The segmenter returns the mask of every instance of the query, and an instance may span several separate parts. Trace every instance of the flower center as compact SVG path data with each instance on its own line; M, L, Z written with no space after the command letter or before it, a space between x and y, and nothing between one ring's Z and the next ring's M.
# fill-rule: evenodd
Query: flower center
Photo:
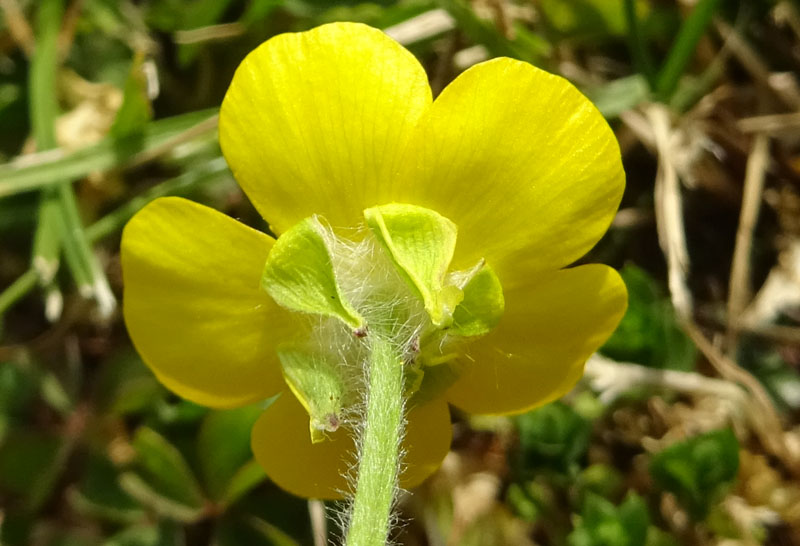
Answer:
M407 397L415 404L440 395L458 376L457 358L467 340L486 334L498 324L504 309L503 289L491 268L482 259L467 270L450 271L457 235L457 225L432 210L406 204L390 204L365 210L366 228L351 230L349 239L325 225L318 216L307 218L280 236L269 254L262 278L262 287L282 307L311 317L302 339L285 342L278 350L284 378L309 415L312 441L323 441L326 432L334 432L348 417L348 412L359 403L364 368L374 339L389 341L404 358Z

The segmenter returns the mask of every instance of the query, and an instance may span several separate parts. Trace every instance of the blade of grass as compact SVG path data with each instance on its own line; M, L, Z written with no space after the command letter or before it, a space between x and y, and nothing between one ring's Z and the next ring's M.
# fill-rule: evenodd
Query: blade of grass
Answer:
M91 146L67 153L60 149L50 150L22 157L0 166L0 198L20 193L32 191L55 185L66 178L77 179L85 176L92 172L127 166L132 162L138 162L155 157L156 152L163 152L181 142L202 134L209 134L216 130L215 118L217 109L209 109L172 117L148 123L141 133L115 138L110 136Z
M667 102L677 87L680 78L694 55L698 43L704 34L722 0L699 0L682 25L665 62L659 72L656 82L656 92L662 101Z
M140 195L131 199L113 211L96 221L84 230L89 243L95 243L121 229L126 222L139 210L156 198L171 195L187 195L193 190L202 185L220 182L231 176L230 172L225 161L221 156L178 176L159 183ZM32 267L22 275L15 282L0 293L0 317L11 307L34 289L39 278L36 270Z
M634 65L639 73L645 77L651 89L655 88L656 82L656 73L654 64L640 26L638 16L636 12L636 4L635 0L624 0L624 13L627 26L627 34L628 46Z
M33 136L40 151L55 147L56 141L54 121L59 112L55 94L57 58L57 40L63 8L61 0L42 0L36 14L36 44L32 58L29 76L30 114ZM57 193L52 187L41 193L36 231L34 237L32 265L38 275L40 284L45 287L48 302L61 301L59 290L54 281L60 265L61 246L59 205ZM56 307L48 303L48 319L55 320L60 314L60 305Z
M0 294L0 318L15 303L32 290L37 284L39 277L35 269L31 268L24 273L13 283Z
M210 182L219 181L227 177L231 176L224 158L220 157L212 160L206 164L173 178L157 184L145 192L129 200L124 204L86 228L87 237L93 242L108 236L118 230L139 210L156 198L171 195L184 195L197 186Z
M70 272L82 295L95 298L102 316L109 316L115 307L116 303L105 275L87 239L81 222L77 202L69 179L62 175L61 180L42 191L39 221L34 247L33 264L58 265L58 249L63 250ZM56 78L58 66L58 39L63 11L63 0L43 0L39 5L37 16L37 43L32 62L29 84L31 100L30 112L34 135L39 150L46 150L56 147L55 123L58 113ZM53 280L42 276L43 285Z

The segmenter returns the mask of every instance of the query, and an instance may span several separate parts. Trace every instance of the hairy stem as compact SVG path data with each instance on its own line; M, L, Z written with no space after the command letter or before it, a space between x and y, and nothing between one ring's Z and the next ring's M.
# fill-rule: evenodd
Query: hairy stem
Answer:
M391 342L376 335L373 341L369 365L366 420L362 429L361 450L355 498L351 510L346 542L347 546L385 546L390 530L390 523L395 496L399 466L400 444L404 426L403 409L403 362Z

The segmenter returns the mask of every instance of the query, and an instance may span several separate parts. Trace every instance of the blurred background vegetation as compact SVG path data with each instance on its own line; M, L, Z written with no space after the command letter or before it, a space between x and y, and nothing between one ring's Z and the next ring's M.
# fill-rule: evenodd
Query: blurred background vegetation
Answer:
M119 239L122 226L133 213L158 195L186 195L260 228L266 227L234 182L217 146L216 111L235 68L247 52L275 33L302 30L330 21L360 21L384 29L419 56L437 93L462 70L491 56L513 56L567 77L595 101L619 137L629 181L622 206L609 233L586 259L619 267L630 290L630 308L615 336L589 361L585 378L564 400L512 419L455 415L453 448L437 475L400 502L404 524L396 537L401 545L475 545L662 546L684 544L800 544L800 89L800 7L787 0L377 0L0 0L0 407L0 544L48 546L319 545L336 532L335 518L320 517L322 506L292 497L275 487L252 460L248 434L259 408L214 412L176 398L159 385L131 347L120 317Z

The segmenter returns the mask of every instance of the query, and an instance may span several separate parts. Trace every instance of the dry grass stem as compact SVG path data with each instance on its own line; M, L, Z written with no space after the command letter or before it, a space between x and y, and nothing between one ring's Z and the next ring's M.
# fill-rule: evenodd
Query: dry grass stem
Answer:
M756 330L764 329L780 315L785 310L793 307L800 306L800 267L800 240L790 239L781 253L778 264L771 270L766 280L748 307L741 316L739 323L744 327Z
M62 20L62 24L58 39L58 46L59 56L62 61L67 57L71 48L84 3L84 0L75 0L70 2L65 11Z
M224 40L234 38L240 36L245 33L246 28L242 23L234 22L214 25L188 30L181 30L174 32L173 38L176 43L185 45L201 43L212 41Z
M713 396L731 401L744 410L748 402L748 397L745 391L737 385L726 380L706 377L698 373L650 368L638 364L618 362L596 353L586 363L585 376L592 388L600 393L600 401L609 404L630 390L641 387L650 387L698 396Z
M799 454L790 449L784 439L784 431L779 417L768 394L761 383L751 374L742 368L734 361L726 356L702 333L697 325L690 321L683 321L682 327L721 377L729 381L741 384L749 393L753 402L752 407L753 412L752 416L753 430L766 450L780 460L793 475L800 476L800 459Z
M416 43L433 37L456 28L456 23L450 14L443 9L434 9L385 29L385 33L400 43L406 45Z
M769 162L769 141L766 135L758 134L754 140L747 164L742 204L737 232L729 285L729 296L727 304L728 315L728 335L727 344L729 354L734 354L738 332L738 320L752 297L750 262L754 231L758 218L761 203L766 172Z
M134 156L126 163L125 167L128 168L138 166L153 160L165 154L177 146L216 129L218 124L219 116L215 115L176 135L159 146L154 147L148 150L141 152Z
M793 110L800 110L800 93L795 86L787 86L777 85L767 65L756 52L739 33L736 29L719 18L715 18L713 24L718 33L725 41L727 46L746 71L760 84L774 93L776 97Z
M328 543L328 538L327 521L325 513L325 506L322 501L315 499L309 499L308 504L309 514L312 531L313 542L314 546L326 546Z
M35 42L32 29L25 17L17 0L0 0L0 7L10 34L13 39L24 53L28 56L31 56L34 50Z
M758 132L769 133L776 133L786 131L795 131L800 129L800 112L794 112L792 113L767 115L744 118L737 122L737 126L739 130L745 133L754 133Z
M665 106L660 104L652 104L646 109L645 114L651 125L655 145L658 155L658 167L655 184L654 203L659 242L666 257L668 272L668 285L673 304L678 316L684 319L691 317L692 297L685 280L689 270L689 260L683 224L683 212L679 177L674 161L671 144L672 133L669 112Z

